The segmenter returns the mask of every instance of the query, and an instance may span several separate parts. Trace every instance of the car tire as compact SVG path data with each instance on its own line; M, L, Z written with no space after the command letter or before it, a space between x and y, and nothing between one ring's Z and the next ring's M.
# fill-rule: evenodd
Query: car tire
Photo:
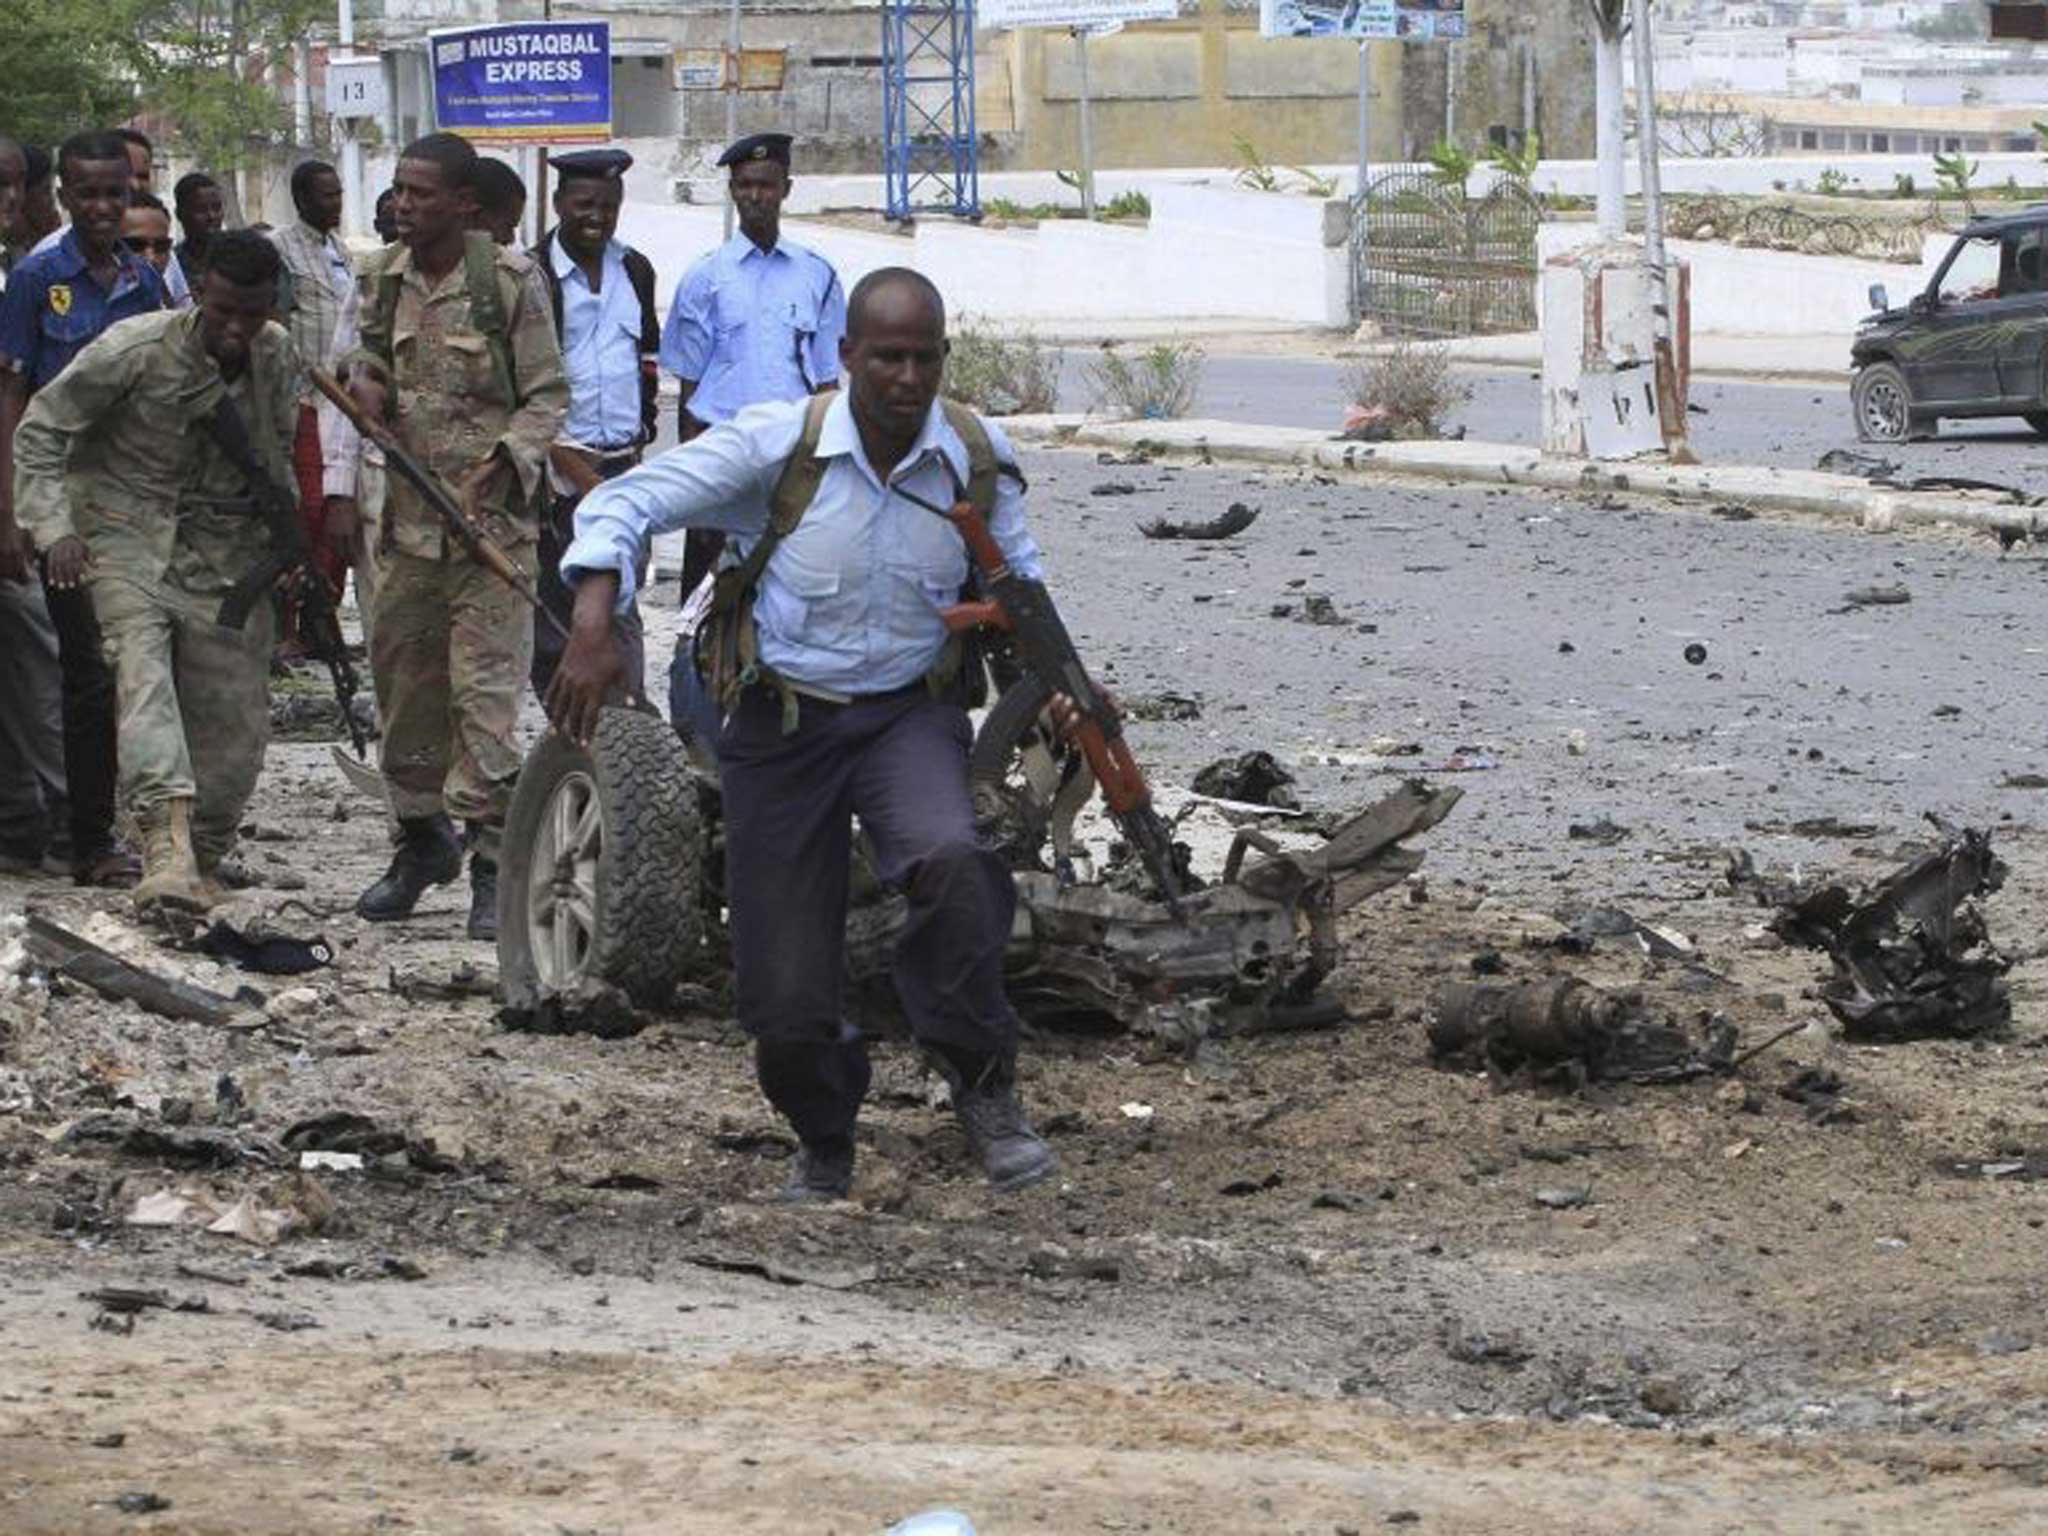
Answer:
M1913 406L1910 388L1903 373L1896 364L1887 361L1868 364L1858 371L1852 385L1852 411L1859 440L1867 442L1905 442L1925 434L1920 419Z
M2031 429L2039 436L2048 437L2048 410L2039 410L2023 413L2023 418Z
M679 740L668 724L652 714L606 708L587 750L552 730L537 743L523 767L507 817L500 862L498 951L501 987L508 1010L528 1012L547 1000L615 988L639 1008L659 1008L695 969L706 948L702 869L708 850L699 790Z

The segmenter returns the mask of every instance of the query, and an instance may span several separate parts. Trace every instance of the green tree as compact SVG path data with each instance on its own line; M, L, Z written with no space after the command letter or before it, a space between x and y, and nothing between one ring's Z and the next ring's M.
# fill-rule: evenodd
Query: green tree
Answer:
M24 141L52 145L83 128L120 123L135 111L140 87L134 29L136 7L119 0L8 0L0 5L0 130Z
M311 0L139 0L146 9L139 28L146 55L141 71L147 103L173 120L180 147L204 165L216 170L233 169L259 147L280 138L290 126L290 106L266 80L271 63L290 58L294 42L331 11L331 5Z

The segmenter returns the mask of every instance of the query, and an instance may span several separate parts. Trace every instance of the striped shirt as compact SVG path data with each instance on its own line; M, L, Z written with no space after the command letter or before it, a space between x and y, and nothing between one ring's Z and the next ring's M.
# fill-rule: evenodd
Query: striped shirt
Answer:
M323 233L301 220L271 235L287 270L289 298L281 291L279 303L299 356L309 365L323 364L333 355L336 330L344 308L355 291L355 278L346 248L335 233ZM310 382L301 389L301 403L316 403Z

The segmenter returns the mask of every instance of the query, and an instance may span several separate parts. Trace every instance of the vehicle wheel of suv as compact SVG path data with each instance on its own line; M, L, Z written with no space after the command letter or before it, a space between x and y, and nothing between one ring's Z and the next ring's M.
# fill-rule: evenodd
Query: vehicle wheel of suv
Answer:
M698 790L676 734L657 716L608 707L587 750L554 731L539 740L521 770L504 831L499 884L499 967L504 1000L513 1009L531 1009L544 997L574 995L586 981L618 987L639 1007L658 1007L694 967L707 937L699 869L708 852Z
M1869 442L1902 442L1923 434L1917 421L1908 384L1901 370L1892 362L1869 364L1858 372L1852 386L1852 408L1859 440Z
M2048 410L2039 410L2023 413L2023 418L2031 429L2038 435L2048 438Z

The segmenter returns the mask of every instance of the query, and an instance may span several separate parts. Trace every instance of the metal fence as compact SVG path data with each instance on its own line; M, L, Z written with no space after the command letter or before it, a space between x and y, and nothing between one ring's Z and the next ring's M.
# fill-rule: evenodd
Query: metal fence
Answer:
M1537 199L1518 181L1501 181L1477 199L1425 172L1403 169L1372 180L1352 205L1351 295L1353 320L1371 320L1388 333L1438 338L1526 331L1536 327L1537 229L1542 213Z

